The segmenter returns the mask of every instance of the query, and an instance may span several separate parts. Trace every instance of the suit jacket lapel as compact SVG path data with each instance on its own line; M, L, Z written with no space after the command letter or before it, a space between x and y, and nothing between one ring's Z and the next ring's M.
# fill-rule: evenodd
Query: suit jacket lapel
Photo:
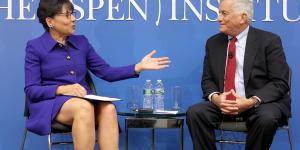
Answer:
M217 56L219 57L217 62L217 64L220 68L219 70L218 68L219 74L219 87L222 91L223 90L224 84L224 80L225 70L227 53L228 41L228 36L224 34L223 33L224 37L223 35L220 40L220 45L219 43L217 48L218 52L219 55Z
M255 30L250 26L247 38L245 53L244 60L244 66L243 70L244 76L244 84L246 88L250 75L252 66L253 66L253 62L254 62L257 51L258 50L255 42L256 40Z

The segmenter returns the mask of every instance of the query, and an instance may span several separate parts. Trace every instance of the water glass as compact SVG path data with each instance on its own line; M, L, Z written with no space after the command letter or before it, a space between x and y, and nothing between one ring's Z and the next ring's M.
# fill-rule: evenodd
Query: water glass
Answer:
M179 111L181 107L181 101L182 91L180 86L176 86L172 87L172 92L171 90L172 94L172 102L173 100L172 110L176 110Z
M130 94L129 98L130 98L128 103L127 104L127 108L131 110L132 111L137 111L137 110L139 107L139 102L141 94L140 90L141 90L139 86L135 85L132 85L130 88Z

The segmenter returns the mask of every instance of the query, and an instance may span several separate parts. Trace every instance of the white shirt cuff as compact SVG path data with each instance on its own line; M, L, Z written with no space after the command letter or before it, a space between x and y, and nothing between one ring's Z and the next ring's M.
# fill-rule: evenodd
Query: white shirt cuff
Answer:
M259 102L260 103L261 103L261 99L259 97L255 96L252 97L256 98Z
M211 93L208 97L209 101L213 100L212 99L213 94L216 94L220 92L215 92Z

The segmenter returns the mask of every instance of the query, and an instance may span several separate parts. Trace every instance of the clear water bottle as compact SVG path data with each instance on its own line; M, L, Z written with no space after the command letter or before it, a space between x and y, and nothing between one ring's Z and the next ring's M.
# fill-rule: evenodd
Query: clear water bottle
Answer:
M155 104L154 109L157 110L164 110L164 84L163 86L162 80L157 80L156 85L155 83L154 96L154 100Z
M145 85L144 83L143 96L143 108L152 109L153 109L153 98L152 89L152 85L151 80L146 80Z

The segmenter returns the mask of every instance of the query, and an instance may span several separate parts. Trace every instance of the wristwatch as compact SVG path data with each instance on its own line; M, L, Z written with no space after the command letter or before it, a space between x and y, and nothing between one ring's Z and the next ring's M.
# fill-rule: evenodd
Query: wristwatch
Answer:
M256 96L252 96L251 99L253 99L255 103L254 102L254 107L257 108L261 103L261 102Z

